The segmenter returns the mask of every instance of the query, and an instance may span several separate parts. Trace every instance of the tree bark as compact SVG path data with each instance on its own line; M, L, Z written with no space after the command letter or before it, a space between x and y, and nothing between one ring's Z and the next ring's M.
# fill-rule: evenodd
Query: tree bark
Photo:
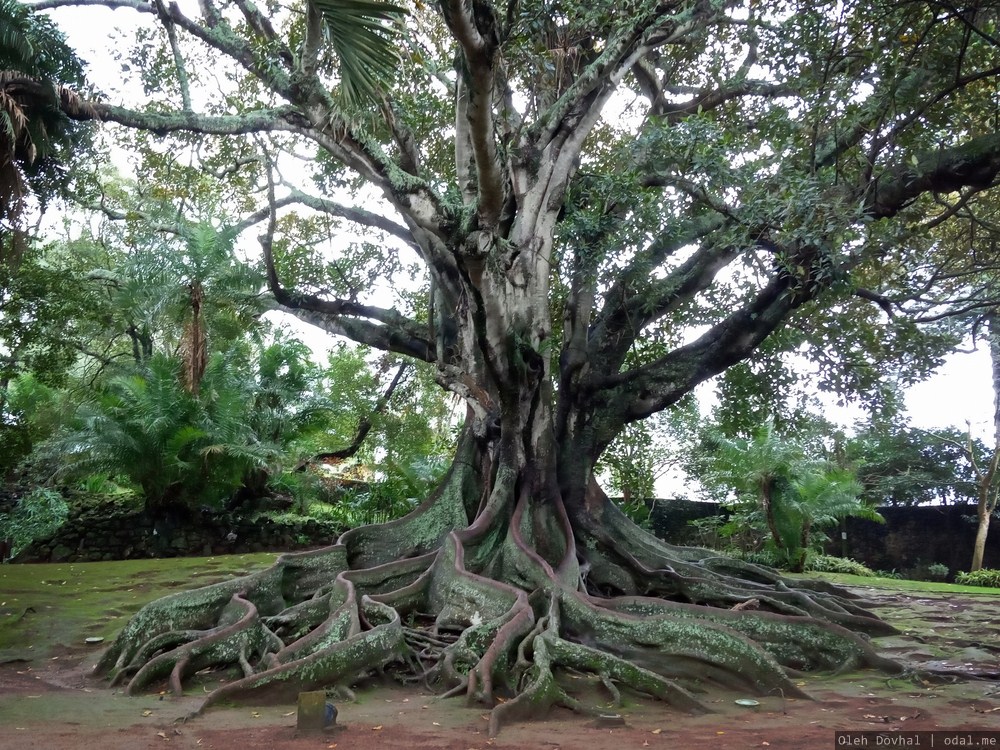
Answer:
M991 516L997 505L998 492L995 486L997 469L1000 462L1000 321L994 312L986 318L986 328L989 348L994 396L994 448L993 455L985 472L981 472L978 480L977 517L977 528L970 571L974 572L982 569Z

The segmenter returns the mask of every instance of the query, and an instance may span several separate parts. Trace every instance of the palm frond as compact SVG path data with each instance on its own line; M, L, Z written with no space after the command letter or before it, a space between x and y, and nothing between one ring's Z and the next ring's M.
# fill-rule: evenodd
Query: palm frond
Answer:
M35 57L35 52L28 34L30 22L28 8L17 0L0 0L0 67L15 67L24 69L32 65Z
M399 60L388 24L407 14L402 7L375 0L310 0L326 21L328 40L340 63L341 92L347 102L355 106L373 98L380 86L390 79Z
M20 134L27 128L27 116L24 110L22 102L7 91L0 81L0 113L3 117L3 127L4 137L9 139L11 145L15 144L21 136Z

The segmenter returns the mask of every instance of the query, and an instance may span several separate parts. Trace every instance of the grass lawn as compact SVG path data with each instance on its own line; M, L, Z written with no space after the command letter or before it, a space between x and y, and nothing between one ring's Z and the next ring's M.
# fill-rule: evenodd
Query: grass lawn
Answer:
M273 553L192 558L167 558L88 563L42 564L0 564L0 662L26 658L46 658L59 647L77 647L88 637L99 637L110 640L134 612L147 602L181 589L214 583L266 567L278 556Z
M788 574L790 578L819 579L850 587L872 587L897 591L901 593L982 595L995 597L1000 595L1000 589L987 587L961 585L936 582L917 581L901 579L859 576L850 574L809 572L805 574Z

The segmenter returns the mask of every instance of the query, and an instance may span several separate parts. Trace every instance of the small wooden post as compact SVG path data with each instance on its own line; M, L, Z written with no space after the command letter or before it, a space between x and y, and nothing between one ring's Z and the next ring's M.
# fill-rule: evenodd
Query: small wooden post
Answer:
M299 692L298 701L296 734L322 734L326 728L326 695L324 691Z

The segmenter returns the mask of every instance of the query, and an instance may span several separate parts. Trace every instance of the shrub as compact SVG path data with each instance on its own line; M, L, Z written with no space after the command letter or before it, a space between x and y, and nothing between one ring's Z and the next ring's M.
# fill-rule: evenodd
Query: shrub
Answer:
M863 564L849 558L821 555L809 557L806 567L806 571L817 572L825 572L846 574L869 577L873 577L875 572Z
M65 522L69 514L68 505L59 493L48 489L38 488L21 498L11 514L0 521L0 525L5 531L5 536L12 540L11 557L16 556L35 540L52 536Z
M774 551L770 550L747 551L731 548L724 550L724 554L743 561L758 565L775 568L779 567L779 561L778 556Z
M904 579L904 575L900 572L894 569L890 570L883 570L875 571L875 576L881 578L896 580L900 580Z
M940 563L932 563L927 566L927 575L930 580L939 581L943 581L948 577L949 571L948 566Z
M1000 570L992 569L983 569L973 572L961 572L956 577L956 583L964 585L1000 588Z
M720 531L726 520L723 515L713 515L691 520L686 523L690 530L690 543L696 546L711 548L716 548L720 541Z

